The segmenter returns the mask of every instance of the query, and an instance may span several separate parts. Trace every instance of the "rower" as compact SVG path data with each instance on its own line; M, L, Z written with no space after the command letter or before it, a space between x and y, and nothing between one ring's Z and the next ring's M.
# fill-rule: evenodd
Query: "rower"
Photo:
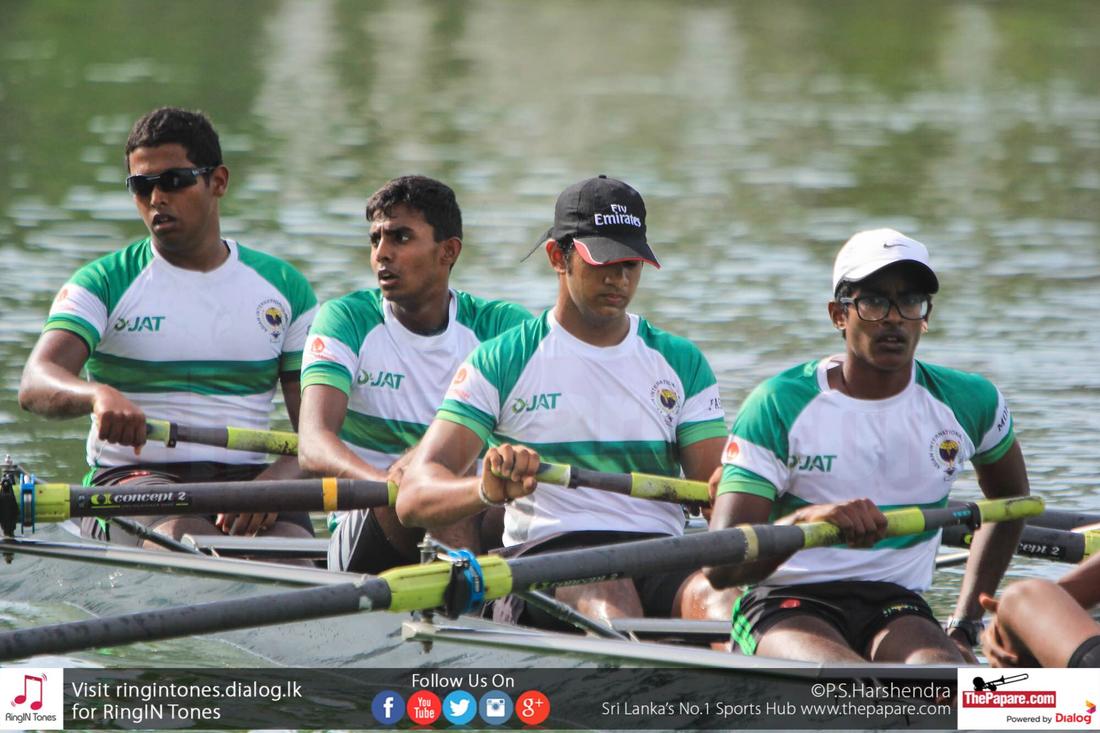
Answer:
M365 215L370 226L370 262L379 287L354 292L324 304L308 336L302 375L303 387L299 455L303 468L319 475L384 481L391 468L400 472L399 459L420 440L441 401L450 379L474 346L532 318L528 310L510 302L485 300L449 287L450 274L462 250L462 216L452 188L424 176L404 176L388 182L368 199ZM401 525L389 506L338 514L329 548L329 569L375 574L393 566L417 562L422 530ZM440 541L479 552L500 545L500 511L486 518L487 511L434 533Z
M558 279L557 303L542 316L478 347L455 374L445 400L402 477L396 507L401 522L431 529L481 511L484 507L506 505L504 541L508 557L648 537L681 535L685 514L678 504L638 499L584 488L568 489L537 482L535 476L542 459L603 471L636 471L703 480L718 466L725 428L716 380L703 354L689 341L662 331L627 309L641 279L643 263L659 266L646 237L646 211L641 195L624 182L602 176L573 184L558 197L553 227L539 240ZM715 594L699 572L683 571L557 589L556 596L588 616L604 620L621 616L727 617L734 593ZM495 605L496 620L555 626L514 596ZM490 442L480 479L466 476L485 444Z
M885 524L881 508L901 505L946 506L949 490L968 460L974 465L982 492L988 497L1023 496L1030 488L1008 406L998 389L982 376L914 360L916 347L927 327L938 282L924 245L891 229L856 233L839 251L834 267L829 316L845 343L845 353L800 365L760 384L742 404L723 455L724 468L711 478L717 493L710 529L779 519L779 523L830 521L841 528L850 546L816 549L748 565L710 567L706 573L717 587L756 582L734 608L732 638L746 654L816 661L972 662L982 614L978 596L996 589L1018 541L1023 524L1012 522L984 527L975 536L955 610L944 633L920 593L930 586L939 537L938 531L900 541L882 541Z
M87 445L88 482L97 485L291 478L299 475L296 458L285 457L268 466L262 454L192 444L171 448L146 443L146 416L207 426L234 424L260 429L268 428L276 387L281 385L292 425L297 422L301 354L308 327L316 311L316 299L306 279L288 263L220 236L219 201L228 191L229 175L215 130L205 114L174 108L159 108L137 120L126 142L127 187L150 235L80 268L58 292L42 333L23 371L19 397L22 408L50 418L92 415ZM308 513L221 514L208 517L147 516L136 519L165 535L225 533L307 537L313 535ZM82 522L83 535L136 546L143 541L91 517ZM78 376L86 366L89 379Z
M1009 585L998 600L985 593L980 598L983 607L994 615L982 635L983 650L991 665L997 667L1100 667L1100 626L1088 611L1100 603L1100 555L1093 557L1055 582L1042 579L1030 579Z

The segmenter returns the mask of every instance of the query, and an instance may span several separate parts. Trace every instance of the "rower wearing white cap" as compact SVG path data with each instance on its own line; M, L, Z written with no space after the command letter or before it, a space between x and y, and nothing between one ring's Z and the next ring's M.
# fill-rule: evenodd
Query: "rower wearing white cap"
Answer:
M711 478L717 492L711 529L772 520L785 524L827 520L841 527L849 546L807 550L791 556L747 565L707 568L707 575L717 587L756 582L734 607L732 637L746 654L819 661L886 661L920 663L975 661L971 649L981 631L979 593L992 593L999 583L1023 528L1018 522L992 525L977 532L955 610L944 633L920 593L930 587L939 533L883 540L886 522L881 510L904 505L945 506L953 484L967 460L974 466L982 492L989 498L1025 495L1030 489L1008 406L996 387L979 375L916 361L915 350L927 326L939 283L925 246L891 228L856 233L836 256L828 313L845 341L845 353L805 363L769 379L755 389L741 406L723 457L724 467Z

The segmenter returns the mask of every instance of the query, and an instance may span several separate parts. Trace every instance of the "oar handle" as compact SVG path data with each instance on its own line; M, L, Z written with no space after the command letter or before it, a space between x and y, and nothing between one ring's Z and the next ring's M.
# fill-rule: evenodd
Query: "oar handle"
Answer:
M987 499L956 507L939 509L904 508L885 512L887 520L886 537L916 534L958 524L979 524L989 522L1011 521L1039 515L1043 512L1044 502L1040 497L1027 496L999 499ZM805 548L830 546L841 541L841 532L836 526L826 522L816 522L796 525L802 529L806 537ZM980 513L976 522L973 514L975 509Z
M181 425L164 420L150 419L146 423L147 438L151 441L163 442L167 447L173 447L180 442L195 443L237 450L278 455L297 455L298 447L298 437L295 433L280 431L245 428L229 426L211 428Z
M563 464L542 462L536 477L540 482L570 488L593 488L643 499L674 502L710 503L707 483L682 478L638 473L610 473L580 468Z

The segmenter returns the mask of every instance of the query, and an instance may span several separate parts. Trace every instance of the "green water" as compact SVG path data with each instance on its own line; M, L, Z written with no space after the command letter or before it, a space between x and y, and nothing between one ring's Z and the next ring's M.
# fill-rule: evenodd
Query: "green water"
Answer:
M1013 410L1035 490L1067 509L1097 506L1094 442L1100 427L1100 338L1100 245L1100 4L1089 2L447 2L5 2L0 3L0 248L7 266L0 273L1 334L0 449L49 478L76 481L83 471L84 421L52 422L20 413L15 397L19 374L55 292L77 266L144 234L124 187L121 146L135 117L162 103L203 108L217 124L233 177L223 206L225 234L294 261L325 299L371 283L363 207L367 195L392 176L416 172L438 177L455 187L466 219L465 249L454 276L456 286L541 309L553 301L555 283L541 258L519 261L549 223L556 193L575 180L601 172L632 182L647 197L650 236L665 267L645 274L635 310L702 345L719 377L730 418L753 384L787 366L841 349L826 317L832 257L841 242L858 229L891 225L929 244L943 283L921 358L984 373L1002 388ZM21 558L0 569L3 620L17 625L259 591L243 584L179 579ZM242 633L231 638L280 662L348 660L346 637L301 624L291 633ZM175 642L122 653L169 663L251 661L250 653L219 642ZM391 623L355 626L354 660L405 660ZM960 571L941 573L930 596L940 613L950 610ZM1059 566L1022 560L1011 573L1057 575ZM969 472L957 485L963 495L976 490Z

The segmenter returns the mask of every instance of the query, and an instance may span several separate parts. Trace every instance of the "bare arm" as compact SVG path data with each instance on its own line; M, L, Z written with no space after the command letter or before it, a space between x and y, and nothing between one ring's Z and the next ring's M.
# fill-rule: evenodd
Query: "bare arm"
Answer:
M539 458L537 453L524 446L505 444L489 449L483 461L483 475L479 478L466 476L484 443L475 432L464 426L445 420L436 419L432 423L403 473L395 509L402 524L432 529L474 514L485 508L479 488L483 487L486 497L492 502L501 502L525 496L535 490Z
M142 410L113 387L84 380L79 375L90 354L86 343L73 333L59 329L45 332L38 340L25 366L19 390L19 401L22 409L50 418L67 418L93 414L99 429L98 437L109 442L138 448L146 442L145 416Z
M759 524L768 523L774 502L757 495L735 492L720 494L714 501L709 528L713 531L730 528L740 524ZM704 567L703 572L714 588L721 589L758 581L772 574L790 555L752 562L717 566ZM716 486L722 470L720 465L712 478L712 484Z
M953 617L963 619L980 619L983 611L978 598L980 593L994 594L1013 556L1024 526L1023 520L991 524L981 527L975 534ZM984 495L989 498L998 498L1029 495L1029 485L1022 452L1017 441L1003 457L994 463L975 466L978 481ZM963 639L960 631L951 636L957 640Z
M1100 603L1100 554L1092 557L1084 563L1076 567L1056 582L1085 609L1089 609Z
M705 439L681 448L680 455L680 460L684 475L688 479L698 481L708 481L716 469L720 468L722 453L726 440L723 436L718 438Z
M301 399L301 425L299 431L299 461L303 470L315 475L385 481L386 472L366 462L344 443L339 434L347 414L348 396L339 389L324 384L314 384L306 387Z
M280 382L286 408L292 427L295 431L299 431L299 417L300 407L302 403L299 376L295 374L281 377ZM293 479L300 478L305 475L300 466L300 458L293 456L281 456L257 477L257 479Z

